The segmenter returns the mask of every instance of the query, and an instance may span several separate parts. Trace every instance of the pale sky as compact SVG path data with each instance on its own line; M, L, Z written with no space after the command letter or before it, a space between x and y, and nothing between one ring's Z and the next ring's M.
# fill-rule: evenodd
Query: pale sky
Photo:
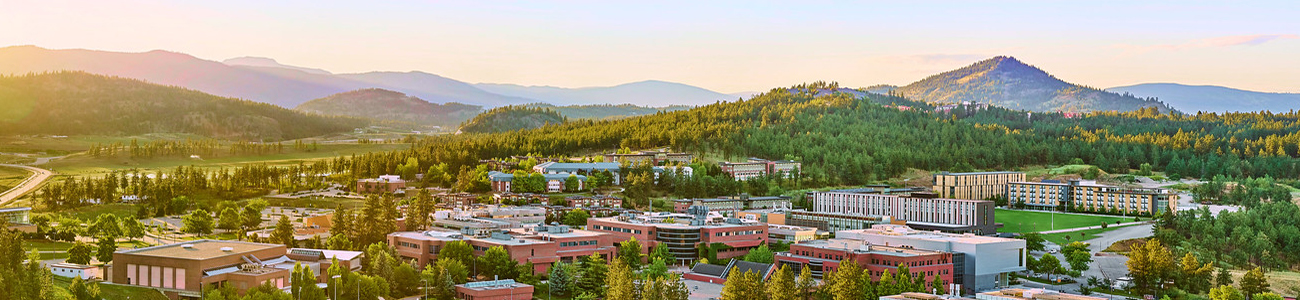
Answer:
M392 1L124 1L0 0L0 46L31 45L54 49L77 48L132 52L164 49L215 61L240 56L271 57L285 64L326 69L334 73L419 70L473 83L484 82L571 87L604 86L651 79L685 83L721 92L759 91L816 80L837 81L843 86L858 87L880 84L903 84L996 55L1011 55L1071 82L1100 88L1150 82L1220 85L1257 91L1300 92L1300 1L893 1L865 2L801 1Z

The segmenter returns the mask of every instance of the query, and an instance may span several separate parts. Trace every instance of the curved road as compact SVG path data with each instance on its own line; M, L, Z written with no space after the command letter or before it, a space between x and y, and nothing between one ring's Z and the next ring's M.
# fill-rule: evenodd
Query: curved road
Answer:
M17 186L6 191L0 192L0 207L7 205L14 200L33 191L53 175L52 171L25 165L0 164L0 167L9 167L25 169L34 173L29 177Z

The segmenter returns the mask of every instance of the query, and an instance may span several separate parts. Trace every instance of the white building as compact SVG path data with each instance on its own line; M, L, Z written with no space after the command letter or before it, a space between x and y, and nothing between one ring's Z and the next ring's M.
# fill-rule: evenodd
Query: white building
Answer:
M69 263L56 263L48 265L53 275L71 278L74 277L80 277L83 279L99 278L103 278L101 267Z
M953 252L954 271L953 282L961 285L968 291L975 292L989 290L1007 286L1012 272L1026 271L1026 244L1024 240L1007 238L980 236L972 234L956 234L913 230L905 225L879 224L868 229L854 230L843 230L836 233L836 238L858 240L886 246L909 246L919 249Z
M873 216L887 216L894 220L906 221L908 225L920 229L960 233L991 234L996 232L997 224L994 220L994 203L986 200L975 200L936 198L931 194L914 193L910 196L888 195L847 190L845 191L830 191L813 193L812 212Z

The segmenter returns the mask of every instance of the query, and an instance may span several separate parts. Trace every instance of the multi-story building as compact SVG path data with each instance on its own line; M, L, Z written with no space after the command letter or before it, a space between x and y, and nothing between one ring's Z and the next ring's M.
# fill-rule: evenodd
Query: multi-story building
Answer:
M994 202L985 200L974 200L937 198L932 193L913 193L909 196L886 195L875 193L864 193L840 191L815 192L813 199L812 212L837 213L852 215L875 216L888 216L893 221L904 221L910 226L920 229L960 233L969 232L977 234L993 234L999 226L994 220Z
M644 151L640 152L623 154L613 153L604 155L604 161L609 162L636 164L644 164L648 163L652 165L660 165L666 162L671 162L684 165L690 163L692 159L692 155L688 153L674 153L662 151Z
M1041 289L1008 288L1000 290L977 293L974 299L981 300L1104 300L1109 298L1096 297L1063 293L1056 291Z
M546 174L570 174L589 175L600 172L608 172L613 176L612 183L616 185L621 184L622 175L621 177L622 165L617 162L576 163L575 163L544 162L533 167L534 172ZM690 176L694 173L692 168L683 166L679 167L667 167L655 166L651 168L655 175L656 179L661 174L669 170L686 176Z
M623 202L621 198L618 197L601 195L587 196L576 195L574 196L565 197L569 207L621 207Z
M388 242L395 248L402 259L413 261L422 267L436 260L438 252L447 243L455 241L464 241L472 247L475 256L482 256L490 247L503 247L513 259L532 268L535 273L545 272L550 265L557 261L572 262L581 257L597 254L610 259L616 251L614 236L596 231L574 230L566 226L555 226L541 225L534 227L495 231L486 237L474 237L465 235L458 232L435 230L419 232L397 232L388 235Z
M716 212L724 214L729 214L744 210L755 209L789 209L791 206L791 197L785 196L771 196L751 197L747 195L715 198L687 199L682 199L674 200L674 210L679 213L686 213L687 209L692 206L700 205L708 207L710 212Z
M1078 180L1072 180L1067 183L1046 180L1041 182L1014 182L1007 184L1006 196L1010 203L1023 203L1027 208L1045 210L1063 210L1087 212L1117 213L1131 215L1157 215L1169 211L1177 211L1177 195L1164 189L1146 188L1130 188L1089 183L1083 183Z
M774 241L780 241L788 243L793 243L813 240L817 238L817 228L787 225L773 224L768 224L769 240Z
M804 210L792 210L787 213L786 220L786 224L790 225L816 228L823 231L834 232L839 230L858 229L870 228L871 226L879 224L890 224L893 222L892 217L888 216L855 214L823 212L812 212Z
M29 215L32 208L30 207L13 207L9 208L0 208L0 219L5 220L7 224L7 229L30 233L37 231L37 227L30 223L30 219Z
M497 204L508 203L540 204L545 205L549 202L549 196L544 194L524 193L501 192L493 194L493 198Z
M180 243L117 251L112 258L112 283L154 288L174 299L181 297L199 298L201 286L213 287L213 285L231 286L242 293L249 288L268 283L280 287L288 286L292 262L286 255L285 245L219 240L198 240ZM289 264L287 268L282 264Z
M788 209L755 209L751 210L740 211L735 213L735 217L751 222L767 223L773 225L786 225L786 222Z
M479 195L475 194L460 192L462 193L439 193L434 196L438 201L440 205L444 207L469 207L474 205L477 201Z
M634 238L641 242L644 253L661 243L665 244L669 250L677 259L676 263L689 263L698 257L698 247L702 245L725 244L728 248L717 251L717 258L722 259L743 256L751 250L768 241L768 225L759 223L747 223L735 218L724 218L715 213L710 214L705 207L697 207L692 209L690 214L648 213L638 215L627 214L616 217L600 218L589 218L587 224L588 230L608 233L615 236L618 242Z
M585 189L585 185L587 180L587 176L567 173L547 173L541 175L545 178L546 186L546 192L551 193L563 192L565 188L565 184L571 177L577 181L577 188L580 190ZM514 174L495 171L490 171L488 174L489 180L494 192L512 192L512 182L514 179Z
M953 254L953 276L951 282L958 284L967 292L982 291L1007 286L1012 273L1026 270L1026 245L1025 240L983 236L968 233L958 234L915 230L903 225L886 224L876 225L869 229L855 230L843 230L836 233L837 238L863 241L870 244L948 252Z
M517 300L530 299L534 291L534 287L530 285L516 282L510 279L501 280L470 282L455 286L456 299L473 300Z
M396 175L382 175L378 178L372 179L370 178L357 180L357 193L393 193L406 188L406 182Z
M776 161L755 158L751 158L745 162L721 162L719 165L722 171L729 174L736 180L746 180L751 178L767 176L773 174L789 178L796 174L801 167L801 162L784 160Z
M996 196L1004 196L1007 183L1025 181L1025 173L1008 171L998 171L996 172L976 172L956 173L942 172L934 175L934 181L933 192L944 198L983 200Z
M832 239L830 240L819 240L793 244L788 252L779 253L775 258L778 263L790 267L797 272L807 267L815 278L820 278L825 272L837 270L842 261L849 259L868 273L873 281L878 281L885 271L898 276L900 266L906 266L913 279L921 275L928 283L937 276L945 282L952 282L955 271L953 254L948 252L922 249L906 246L888 246L868 243L860 240L844 239Z

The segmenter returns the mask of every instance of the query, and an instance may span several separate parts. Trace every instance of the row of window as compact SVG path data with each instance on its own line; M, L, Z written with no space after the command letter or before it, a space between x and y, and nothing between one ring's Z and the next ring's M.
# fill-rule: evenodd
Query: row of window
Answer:
M568 247L583 246L598 245L598 241L596 240L589 240L587 241L562 242L561 242L559 246L560 247Z
M630 233L637 234L641 234L642 232L641 230L624 228L615 227L599 225L594 225L595 230L602 230L616 232Z
M418 244L406 242L398 242L398 247L403 247L415 249L420 249L420 245Z
M715 233L715 236L720 237L729 236L752 235L757 234L761 234L763 230L745 230L743 231L735 231L719 232Z

